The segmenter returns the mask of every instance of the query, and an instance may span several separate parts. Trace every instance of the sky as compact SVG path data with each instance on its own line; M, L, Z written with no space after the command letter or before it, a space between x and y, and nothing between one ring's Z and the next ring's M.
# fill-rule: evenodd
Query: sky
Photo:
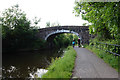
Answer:
M83 20L82 20L81 16L77 17L76 18L74 13L72 13L74 9L75 3L74 5L75 0L1 0L0 5L0 12L1 12L10 7L14 5L18 4L20 9L25 12L28 19L32 21L34 18L35 17L40 18L41 20L37 26L41 26L39 27L42 28L46 27L46 22L55 23L59 23L61 26L70 25L82 26L83 23L87 23L87 21Z

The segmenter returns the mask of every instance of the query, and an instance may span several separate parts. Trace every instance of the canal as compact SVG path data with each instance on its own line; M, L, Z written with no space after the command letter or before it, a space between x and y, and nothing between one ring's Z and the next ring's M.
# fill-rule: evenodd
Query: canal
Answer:
M64 49L62 48L58 49L48 50L35 51L29 52L19 52L12 54L11 53L3 54L2 59L2 74L3 78L34 78L34 76L38 76L41 77L41 74L47 72L46 68L47 70L47 68L50 64L52 59L55 59L57 57L61 57L63 55L64 51Z

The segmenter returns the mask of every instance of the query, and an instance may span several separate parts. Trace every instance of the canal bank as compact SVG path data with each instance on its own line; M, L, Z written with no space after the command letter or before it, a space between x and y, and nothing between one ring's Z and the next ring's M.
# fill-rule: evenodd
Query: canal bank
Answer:
M76 53L74 49L70 46L65 50L65 52L63 57L56 58L48 68L48 72L41 77L44 78L65 78L70 79L72 75L72 71L74 67L75 57L76 59Z
M2 67L3 69L2 70L3 78L27 78L32 77L32 75L39 71L40 71L47 68L49 66L49 62L50 64L53 57L54 60L56 57L61 57L63 55L64 51L64 49L63 48L55 49L53 49L55 48L51 49L36 51L27 51L23 52L11 53L10 52L6 54L3 54L2 57L2 64L3 62Z

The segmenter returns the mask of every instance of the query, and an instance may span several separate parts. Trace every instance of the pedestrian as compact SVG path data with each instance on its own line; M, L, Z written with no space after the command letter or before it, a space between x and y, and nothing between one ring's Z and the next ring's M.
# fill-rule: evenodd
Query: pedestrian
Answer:
M80 47L80 38L78 38L78 47Z
M72 44L74 49L75 44L75 40L73 39Z

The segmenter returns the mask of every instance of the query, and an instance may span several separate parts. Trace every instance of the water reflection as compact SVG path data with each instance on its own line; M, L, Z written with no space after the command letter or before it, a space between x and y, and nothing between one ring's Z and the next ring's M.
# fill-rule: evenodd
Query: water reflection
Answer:
M36 68L38 69L34 71L35 68L31 69L32 68L28 67L28 77L31 78L42 78L40 77L48 71L49 70L43 69ZM21 74L19 70L14 66L12 66L7 70L6 71L3 67L3 70L4 74L9 74L9 77L7 78L22 78L20 77L24 75L25 74ZM5 78L7 77L2 77ZM32 70L33 70L33 71L32 72ZM14 77L15 76L17 77Z
M44 74L49 70L43 69L37 69L37 70L34 74L30 73L29 76L30 74L30 78L39 78L37 77L41 78L43 74Z
M3 60L2 74L3 78L27 78L38 77L42 77L40 76L47 72L47 70L46 69L51 62L52 58L60 57L62 55L63 51L63 49L59 49L61 50L47 50L43 51L29 52L25 52L14 54L3 54L3 58L2 62Z

